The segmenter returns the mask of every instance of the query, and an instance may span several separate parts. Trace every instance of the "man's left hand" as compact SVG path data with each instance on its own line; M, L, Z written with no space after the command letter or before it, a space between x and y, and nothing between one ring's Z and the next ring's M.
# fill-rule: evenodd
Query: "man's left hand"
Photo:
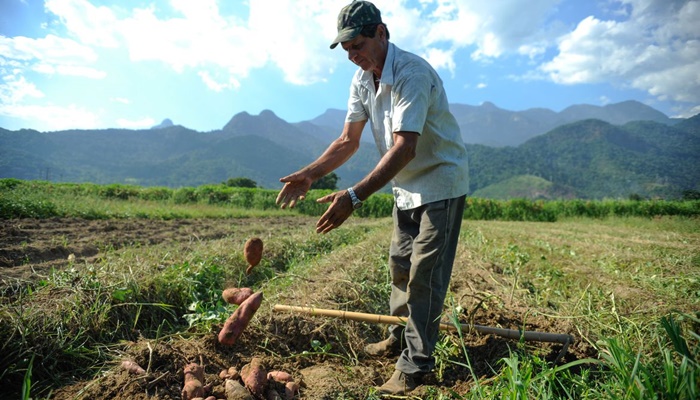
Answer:
M317 199L317 203L331 203L326 212L321 216L316 225L316 233L326 233L342 225L353 212L352 202L348 193L346 190L342 190Z

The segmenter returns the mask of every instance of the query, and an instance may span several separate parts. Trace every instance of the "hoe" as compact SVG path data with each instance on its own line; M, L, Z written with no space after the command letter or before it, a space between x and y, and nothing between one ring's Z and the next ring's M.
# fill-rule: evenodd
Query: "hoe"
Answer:
M459 331L468 332L473 330L483 334L492 334L510 339L545 342L559 343L563 345L562 349L556 358L555 363L559 361L567 351L568 347L574 340L573 336L566 334L549 333L499 328L479 325L466 324L462 324L458 327L453 324L443 322L439 325L441 330ZM295 312L318 316L335 317L343 319L370 323L393 324L406 324L406 319L401 317L337 310L285 305L278 304L274 306L274 311L283 312Z

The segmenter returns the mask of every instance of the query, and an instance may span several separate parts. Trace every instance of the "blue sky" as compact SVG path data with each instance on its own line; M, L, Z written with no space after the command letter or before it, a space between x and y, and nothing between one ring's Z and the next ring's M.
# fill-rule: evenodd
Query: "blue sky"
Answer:
M330 108L345 109L350 78L356 67L348 61L342 48L328 49L335 35L337 13L349 0L91 0L0 0L0 127L13 130L27 128L48 131L76 128L148 128L166 119L200 132L220 129L238 112L257 114L267 108L290 123L312 119ZM558 111L575 104L603 105L633 99L649 105L673 117L688 117L700 113L700 0L376 0L395 45L425 57L442 76L451 103L478 105L486 101L513 112L541 106Z

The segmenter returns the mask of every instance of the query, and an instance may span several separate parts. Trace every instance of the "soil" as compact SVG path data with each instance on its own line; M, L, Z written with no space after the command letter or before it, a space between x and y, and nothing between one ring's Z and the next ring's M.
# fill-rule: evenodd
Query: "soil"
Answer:
M220 371L233 366L239 371L255 357L260 358L267 369L290 372L301 386L297 399L336 399L339 393L353 393L354 398L366 398L371 387L380 385L391 374L397 357L371 358L362 354L363 342L381 339L381 331L362 328L360 322L331 320L300 315L272 313L264 322L249 327L234 346L226 347L217 343L215 328L210 334L166 341L140 340L122 345L123 359L134 361L148 371L143 375L130 374L116 363L90 381L73 383L52 392L52 399L180 399L183 380L183 366L194 361L205 368L205 383L211 386L210 393L218 398L226 398ZM220 220L214 219L158 220L134 219L87 220L72 218L39 220L29 219L0 221L0 271L3 282L37 279L54 269L64 268L76 262L99 263L106 251L114 251L132 245L148 246L166 242L213 241L230 235L232 225L260 224L260 219ZM497 290L494 285L502 272L493 266L481 265L471 260L469 267L456 269L451 288L459 302L465 305L464 321L479 325L517 329L522 327L526 318L526 330L575 334L571 321L546 317L515 303L503 303L489 307L478 307L490 300L479 295ZM451 390L459 394L466 394L478 379L481 384L488 384L489 380L503 364L498 361L520 346L518 340L466 331L464 342L473 370L449 363L438 373L429 374L410 398L422 398L430 392ZM550 362L563 363L593 356L593 350L585 341L577 340L566 349L559 343L528 342L519 347L538 354ZM315 220L290 216L290 220L275 218L269 223L313 226ZM330 351L307 353L311 340L332 344ZM356 360L345 360L341 354L356 353ZM276 388L283 394L282 385Z

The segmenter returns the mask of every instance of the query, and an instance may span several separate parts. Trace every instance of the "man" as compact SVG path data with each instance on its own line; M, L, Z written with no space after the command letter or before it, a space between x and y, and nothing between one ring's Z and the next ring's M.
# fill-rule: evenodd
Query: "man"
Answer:
M319 158L299 171L280 179L285 184L276 199L282 208L291 207L304 198L312 183L344 164L358 149L363 129L368 119L382 158L369 174L354 186L328 195L316 201L331 204L317 222L316 232L326 233L340 226L365 199L391 182L395 203L393 213L394 230L389 253L389 264L392 281L390 314L407 318L406 326L391 326L389 337L381 342L368 345L365 350L369 355L386 355L403 347L392 377L378 389L381 393L404 394L413 390L421 377L434 368L433 351L438 340L439 322L451 274L468 185L467 155L456 120L450 112L441 80L431 66L422 58L402 50L389 42L389 31L382 21L380 11L369 1L355 1L342 9L338 18L338 35L330 47L334 48L340 43L351 61L359 66L351 83L346 120L342 133Z

